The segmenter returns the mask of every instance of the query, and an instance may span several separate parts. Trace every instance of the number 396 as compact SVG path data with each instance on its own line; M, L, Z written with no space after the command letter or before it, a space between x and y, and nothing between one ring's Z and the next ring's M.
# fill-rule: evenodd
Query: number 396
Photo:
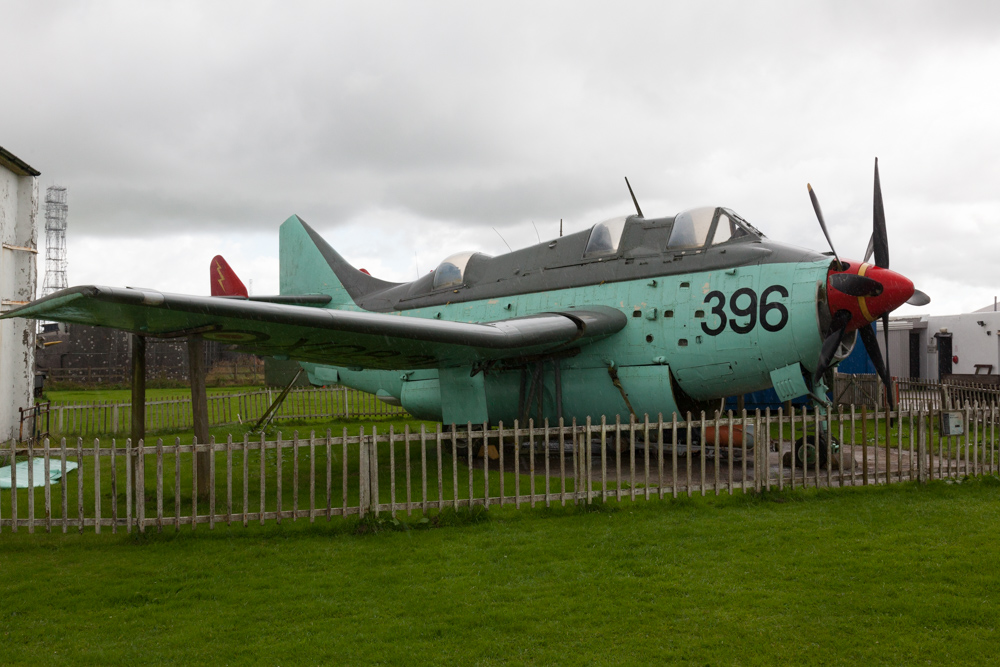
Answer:
M728 302L730 315L726 311L726 297L720 290L712 291L705 296L704 303L708 304L714 301L711 313L719 318L716 326L710 327L707 322L701 322L701 328L707 335L716 336L723 332L728 324L734 333L747 334L756 326L759 319L761 325L766 331L777 332L786 326L789 316L785 305L777 301L769 302L772 296L788 297L788 290L782 285L772 285L762 292L759 299L757 293L751 288L742 288L733 293Z

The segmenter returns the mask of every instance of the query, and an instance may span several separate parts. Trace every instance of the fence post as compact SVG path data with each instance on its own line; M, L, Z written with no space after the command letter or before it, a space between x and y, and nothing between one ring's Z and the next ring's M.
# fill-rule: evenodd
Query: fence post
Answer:
M377 517L379 513L379 491L378 468L378 445L377 426L372 426L368 444L369 452L370 497L371 501L371 509Z
M928 465L927 456L927 432L925 415L922 409L919 414L918 427L918 482L922 484L927 483L927 469Z
M199 443L209 443L209 420L205 373L204 355L202 338L198 335L192 335L187 338L189 369L189 380L191 395L192 417L192 424L195 437ZM207 500L210 493L210 487L214 480L209 479L208 473L210 462L214 456L214 450L210 448L206 451L197 452L193 455L197 458L199 471L205 471L198 479L198 494L201 499Z
M359 433L359 516L364 517L367 513L370 502L370 483L371 481L369 467L369 450L365 441L364 432L364 427L361 427Z
M131 437L134 447L145 439L146 364L146 342L143 336L132 334L130 337L132 349L131 382ZM133 461L133 475L136 479L139 473L136 462Z
M770 431L770 423L768 422L764 428L761 428L760 412L759 408L755 411L754 424L754 489L755 493L761 493L763 490L763 479L760 474L763 470L765 476L768 472L767 458L769 450L769 437L763 439L763 447L762 442L761 434L766 428L768 435ZM745 452L746 444L744 444L744 456ZM746 437L743 441L746 443Z
M137 450L133 448L133 453L137 455L133 480L135 484L136 501L135 502L135 516L137 523L138 530L141 534L145 532L145 525L144 521L145 515L144 478L145 473L144 466L145 457L144 444L144 440L140 439Z

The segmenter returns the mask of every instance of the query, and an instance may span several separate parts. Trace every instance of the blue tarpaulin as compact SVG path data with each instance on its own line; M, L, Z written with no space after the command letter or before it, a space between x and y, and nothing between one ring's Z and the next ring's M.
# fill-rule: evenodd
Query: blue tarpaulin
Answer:
M35 487L45 486L45 459L36 456L33 460L32 481ZM26 460L16 464L17 488L28 488L29 481L28 476L29 461ZM62 476L62 464L60 460L50 459L49 464L48 476L52 483L57 483ZM11 466L0 467L0 489L10 489L12 485L12 470ZM76 469L78 464L72 461L66 461L66 472Z

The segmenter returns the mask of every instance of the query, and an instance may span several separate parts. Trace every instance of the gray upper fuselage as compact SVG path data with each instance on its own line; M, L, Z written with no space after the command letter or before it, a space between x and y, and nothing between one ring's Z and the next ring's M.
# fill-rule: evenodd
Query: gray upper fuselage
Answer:
M465 267L461 284L435 289L433 272L409 283L389 283L356 271L311 228L305 227L358 306L365 310L377 312L402 311L451 303L467 302L606 283L627 281L721 269L754 264L810 262L825 258L821 253L770 240L756 231L718 243L695 248L671 249L667 245L676 217L648 219L630 215L626 220L616 253L595 257L584 256L592 230L585 230L495 257L474 253Z

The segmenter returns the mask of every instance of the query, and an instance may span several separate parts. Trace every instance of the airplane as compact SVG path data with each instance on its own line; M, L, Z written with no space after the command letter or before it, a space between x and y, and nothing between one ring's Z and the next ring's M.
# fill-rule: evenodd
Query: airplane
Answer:
M279 227L280 295L251 296L225 260L217 256L211 264L212 296L178 295L144 288L89 286L67 288L2 315L119 328L145 337L199 335L250 353L299 362L314 385L339 384L368 391L420 418L451 424L493 425L534 418L536 423L620 417L641 420L717 410L721 398L773 387L782 401L807 395L818 409L827 409L827 372L849 354L859 334L886 387L890 379L870 323L907 302L922 306L930 300L907 278L890 270L884 212L876 157L872 240L864 261L842 260L833 248L815 193L808 187L814 210L832 251L818 252L774 241L731 209L719 206L690 209L669 217L645 218L626 178L636 213L597 223L588 229L494 257L476 252L453 253L428 274L408 283L386 282L353 267L296 214Z

